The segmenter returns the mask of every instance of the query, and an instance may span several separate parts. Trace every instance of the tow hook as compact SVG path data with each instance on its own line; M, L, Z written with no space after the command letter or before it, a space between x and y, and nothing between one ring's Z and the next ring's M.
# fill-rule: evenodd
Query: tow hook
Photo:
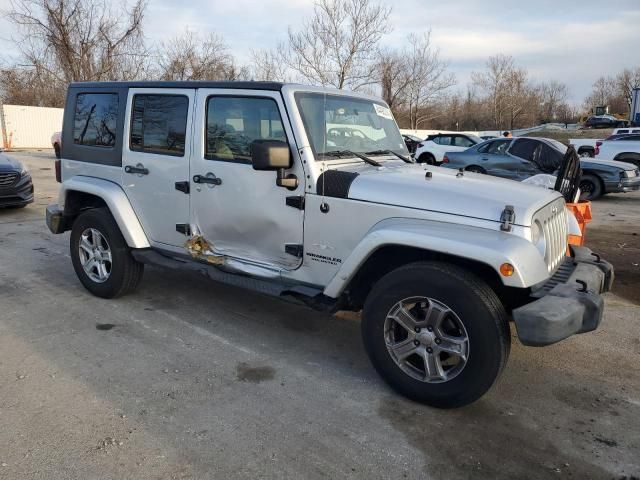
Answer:
M586 282L582 280L576 279L576 283L577 283L582 286L581 287L578 291L579 292L587 292L587 284Z
M599 263L600 263L601 259L600 255L594 252L591 252L591 255L595 257L596 257L596 262Z

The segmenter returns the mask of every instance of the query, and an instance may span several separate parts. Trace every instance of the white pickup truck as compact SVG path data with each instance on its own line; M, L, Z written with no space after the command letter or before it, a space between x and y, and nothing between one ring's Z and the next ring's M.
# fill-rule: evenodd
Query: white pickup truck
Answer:
M614 160L633 164L640 168L640 134L633 134L631 135L625 135L612 139L597 142L595 154L597 160Z

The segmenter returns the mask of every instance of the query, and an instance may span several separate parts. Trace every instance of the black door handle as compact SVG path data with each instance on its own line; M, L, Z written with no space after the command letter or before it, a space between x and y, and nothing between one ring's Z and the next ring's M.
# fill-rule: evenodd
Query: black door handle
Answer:
M193 182L195 183L202 184L217 185L221 185L222 184L222 180L214 175L212 174L207 174L207 176L197 175L196 174L193 178Z
M138 165L134 167L129 165L125 166L125 172L130 174L147 175L149 174L149 170L139 163Z

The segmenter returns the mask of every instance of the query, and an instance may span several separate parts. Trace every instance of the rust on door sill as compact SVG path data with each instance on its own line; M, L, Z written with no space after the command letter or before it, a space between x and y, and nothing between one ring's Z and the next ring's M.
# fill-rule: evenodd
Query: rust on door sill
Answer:
M211 264L218 265L224 264L225 260L225 257L214 253L211 245L202 235L195 235L188 240L185 244L185 247L188 252L193 258L206 261Z

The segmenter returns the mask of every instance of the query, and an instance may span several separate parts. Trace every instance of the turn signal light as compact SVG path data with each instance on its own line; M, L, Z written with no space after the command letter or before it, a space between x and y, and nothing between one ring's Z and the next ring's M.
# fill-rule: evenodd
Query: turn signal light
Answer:
M508 263L503 263L500 267L500 272L503 276L508 277L512 276L515 271L515 270L514 266Z

